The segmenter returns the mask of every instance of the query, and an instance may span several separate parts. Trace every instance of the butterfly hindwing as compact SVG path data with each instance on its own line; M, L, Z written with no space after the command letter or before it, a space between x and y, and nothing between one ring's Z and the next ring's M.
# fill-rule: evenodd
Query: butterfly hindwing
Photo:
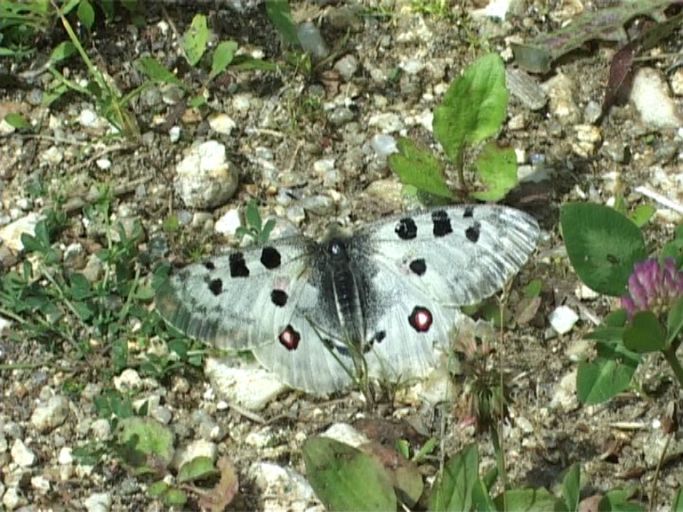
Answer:
M324 319L320 319L319 300L319 291L308 281L303 287L295 311L277 343L256 347L253 352L258 361L265 367L277 374L283 382L296 389L300 389L313 394L327 394L346 387L351 383L351 378L342 365L349 369L353 370L353 363L349 356L333 350L329 343L324 341L325 334L317 327Z
M296 237L279 240L263 246L233 251L225 255L210 258L202 263L190 265L177 272L157 291L156 304L158 310L167 321L188 335L210 343L218 348L245 349L275 342L289 323L305 285L310 263L309 242L303 238Z

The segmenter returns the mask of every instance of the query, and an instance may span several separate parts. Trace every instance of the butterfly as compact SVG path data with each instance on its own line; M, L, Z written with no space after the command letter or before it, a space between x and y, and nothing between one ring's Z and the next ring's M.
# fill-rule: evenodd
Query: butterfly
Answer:
M176 272L157 290L156 307L166 320L187 335L205 341L220 349L251 350L258 361L290 387L320 396L348 387L362 370L357 361L361 359L368 375L397 383L425 375L435 365L437 348L446 348L459 317L459 306L474 304L496 292L522 267L535 247L540 226L530 215L515 209L494 205L464 205L434 208L384 219L364 226L352 234L333 233L321 242L302 236L287 237L205 260Z

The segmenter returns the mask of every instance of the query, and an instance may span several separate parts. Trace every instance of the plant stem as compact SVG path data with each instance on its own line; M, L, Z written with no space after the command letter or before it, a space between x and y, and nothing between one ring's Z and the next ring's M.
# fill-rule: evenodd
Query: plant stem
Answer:
M667 349L662 351L663 355L670 366L681 387L683 387L683 367L680 362L676 356L676 350L680 343L673 342Z

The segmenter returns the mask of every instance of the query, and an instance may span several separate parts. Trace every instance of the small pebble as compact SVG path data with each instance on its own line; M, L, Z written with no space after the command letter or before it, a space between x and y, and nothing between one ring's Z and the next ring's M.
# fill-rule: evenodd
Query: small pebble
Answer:
M554 330L559 334L565 334L569 332L577 322L579 318L576 312L566 305L563 305L556 308L549 316L549 321Z

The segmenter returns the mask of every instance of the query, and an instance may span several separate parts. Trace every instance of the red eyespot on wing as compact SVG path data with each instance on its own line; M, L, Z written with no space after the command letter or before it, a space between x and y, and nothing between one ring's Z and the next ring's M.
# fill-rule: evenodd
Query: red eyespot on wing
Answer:
M430 328L432 324L433 318L431 312L427 308L419 306L415 306L412 312L408 318L409 323L413 329L418 332L427 332Z
M287 326L280 334L278 338L279 342L288 350L296 350L298 346L300 339L300 333L294 329L291 325L287 325Z

